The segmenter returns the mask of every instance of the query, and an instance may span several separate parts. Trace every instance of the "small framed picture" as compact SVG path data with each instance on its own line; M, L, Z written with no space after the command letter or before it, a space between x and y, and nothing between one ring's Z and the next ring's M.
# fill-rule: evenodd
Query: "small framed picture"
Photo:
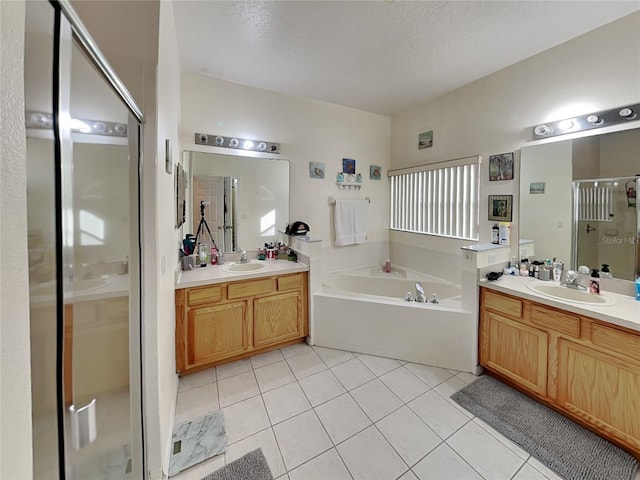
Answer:
M419 149L431 148L433 145L433 130L430 130L430 131L419 133L418 138L418 149L421 150Z
M348 174L355 174L356 172L356 161L353 159L343 158L342 163L343 167L342 172Z
M512 180L513 178L513 174L514 152L509 153L505 153L497 155L493 155L489 157L489 181Z
M488 220L493 221L512 222L512 203L513 195L488 195Z
M529 193L532 194L544 194L545 192L545 182L530 182Z
M381 172L382 170L380 166L375 165L371 165L370 168L370 179L375 180L380 180L381 178Z
M320 162L309 162L309 176L310 178L314 178L323 179L325 176L325 164Z

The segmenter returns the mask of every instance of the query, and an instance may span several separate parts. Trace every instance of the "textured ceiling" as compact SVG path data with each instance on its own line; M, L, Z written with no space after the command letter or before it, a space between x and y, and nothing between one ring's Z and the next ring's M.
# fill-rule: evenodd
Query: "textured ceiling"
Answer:
M640 1L335 1L197 1L181 0L173 3L181 60L183 69L238 83L291 95L315 99L377 113L392 114L410 106L424 102L640 9Z

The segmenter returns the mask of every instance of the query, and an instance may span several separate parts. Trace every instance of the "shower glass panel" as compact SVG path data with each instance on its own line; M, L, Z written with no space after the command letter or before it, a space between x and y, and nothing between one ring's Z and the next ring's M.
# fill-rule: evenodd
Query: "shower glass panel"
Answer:
M56 317L56 273L55 226L54 139L51 127L53 62L54 9L42 2L26 2L25 65L25 99L27 131L26 147L27 159L27 191L28 255L30 290L30 323L33 465L34 479L58 479L59 466L56 363L57 346L56 339L57 328ZM44 128L28 128L40 124Z
M140 129L121 99L97 71L89 56L76 45L71 26L59 12L59 32L54 27L54 9L46 2L27 2L27 33L25 55L25 83L27 135L28 229L30 278L34 477L75 479L98 478L143 478L142 413L141 409L139 277L138 148Z
M616 178L583 180L573 182L574 196L574 235L576 258L575 265L583 265L600 270L603 264L607 264L614 278L633 280L636 274L634 261L638 234L638 214L635 196L638 186L637 176Z

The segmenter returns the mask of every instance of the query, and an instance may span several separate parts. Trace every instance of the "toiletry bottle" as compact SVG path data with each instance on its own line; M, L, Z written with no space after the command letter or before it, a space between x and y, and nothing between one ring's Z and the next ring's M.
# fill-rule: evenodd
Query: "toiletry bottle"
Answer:
M391 262L388 258L385 263L385 272L387 273L391 273Z
M344 182L344 176L342 172L339 172L337 175L337 182L339 183Z
M636 297L635 295L636 300L640 301L640 277L637 277L635 281L636 295Z
M609 264L602 264L602 267L600 271L600 278L613 278L609 268Z
M593 269L591 272L591 277L589 283L589 293L596 294L600 294L600 282L599 273L597 269Z
M528 261L527 259L523 259L521 264L519 274L520 272L520 276L528 276L529 272L528 267L527 265Z
M499 244L499 228L497 224L494 224L491 230L491 243L494 244Z
M506 222L500 222L499 227L499 244L502 245L510 245L510 223Z

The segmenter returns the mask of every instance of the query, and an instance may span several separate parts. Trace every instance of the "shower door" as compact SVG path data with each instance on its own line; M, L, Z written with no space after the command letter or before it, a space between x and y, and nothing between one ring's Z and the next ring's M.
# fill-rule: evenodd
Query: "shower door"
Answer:
M66 17L70 14L57 3L27 2L27 31L25 51L25 87L27 135L27 190L29 247L34 478L66 478L71 479L144 478L142 428L140 345L139 179L139 124L111 85L96 71L95 59L81 44L84 33Z

